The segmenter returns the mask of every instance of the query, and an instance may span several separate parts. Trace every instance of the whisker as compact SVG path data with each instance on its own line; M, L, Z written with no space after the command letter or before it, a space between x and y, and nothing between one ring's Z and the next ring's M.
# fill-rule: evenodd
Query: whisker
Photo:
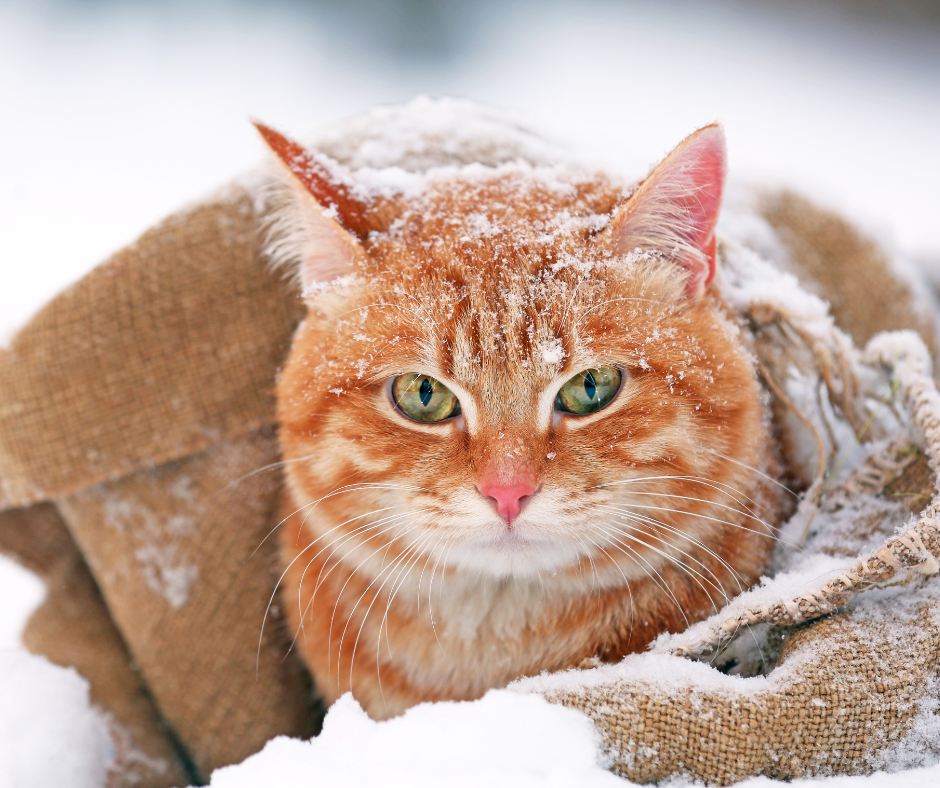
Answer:
M372 580L360 596L347 618L338 647L338 672L340 667L340 661L346 632L362 600L379 579L388 572L388 575L374 593L371 601L362 618L353 648L351 657L349 677L351 687L352 681L355 656L361 634L372 608L389 579L394 568L403 562L413 549L413 544L406 549L387 567L383 566L379 573ZM386 545L386 556L391 544ZM356 571L364 565L360 564ZM413 526L409 531L417 527Z
M428 535L415 552L415 557L399 570L400 582L396 579L391 592L381 621L378 630L375 649L376 657L376 676L380 694L386 713L388 713L388 708L382 684L380 660L383 627L386 635L386 644L389 655L389 661L393 660L389 628L386 626L389 612L397 594L421 556L421 550L430 539L432 535ZM355 656L355 646L350 669L352 673Z
M272 534L291 517L304 509L308 507L314 508L321 502L336 495L374 489L406 489L414 491L429 491L425 488L391 483L381 483L364 482L345 486L336 489L316 500L306 504L280 521L269 531L250 555L249 559L254 556Z
M740 592L744 590L740 576L725 560L700 540L675 527L650 517L625 510L618 510L615 516L623 517L638 523L649 525L656 528L663 528L690 542L697 547L703 550L719 562L737 584Z
M725 483L702 477L687 475L665 475L661 475L620 480L593 486L586 489L597 489L648 481L663 481L670 480L697 483L727 495L744 508L746 512L756 519L761 520L744 501L760 508L766 508L761 506L753 499L741 491ZM669 495L669 493L653 493L648 494L654 494Z
M721 453L714 449L706 446L705 450L723 459L753 472L782 489L798 500L802 497L783 483L764 472L754 467Z
M657 506L649 506L637 504L630 504L631 509L645 509L673 513L702 519L736 528L770 539L778 540L778 537L756 529L746 527L746 526L699 513L689 511Z
M620 532L622 536L643 545L652 550L668 561L683 569L699 586L712 603L716 613L718 612L718 608L711 594L698 578L700 577L714 587L727 599L727 594L724 593L720 586L717 586L695 570L687 566L680 560L664 551L637 538L630 534L624 532ZM607 534L608 538L612 539L622 545L617 538ZM658 540L664 544L668 544L663 539Z
M700 567L712 577L714 581L706 580L727 599L727 594L720 580L710 566L659 533L649 530L641 530L641 534L649 536L672 548ZM668 531L683 537L682 532L646 518L633 518L628 515L617 515L634 522L645 529L655 529L664 528ZM694 540L689 540L701 547L710 555L717 559L728 572L731 578L738 586L739 592L744 590L740 578L734 570L716 554L708 548ZM617 532L627 537L629 533L617 527Z
M634 628L634 624L635 604L630 584L619 563L602 547L598 544L594 543L596 547L604 553L612 563L616 566L622 577L626 586L630 600L631 621L630 636L631 638Z
M265 536L254 549L248 557L242 562L245 564L254 557L257 552L264 544L268 537L272 534L283 524L292 517L307 508L313 506L312 502L302 506L279 521Z
M646 566L643 570L657 586L669 596L685 621L687 627L690 626L688 619L680 604L674 594L657 571L634 549L626 545L618 544L617 548L626 554L632 554L636 560L640 561ZM590 526L595 528L597 526Z
M436 628L436 624L433 613L433 602L432 598L434 577L437 570L438 564L443 556L444 561L442 568L442 576L444 571L444 566L446 566L446 558L453 546L453 542L445 554L438 554L433 565L428 590L428 606L429 618L435 639L441 649L442 653L446 655L446 652L439 638ZM446 535L442 532L441 539Z
M389 522L394 523L399 520L412 516L411 512L402 512L384 517L373 523L367 523L337 537L325 545L321 549L310 561L302 574L298 588L298 606L302 598L300 592L303 587L307 569L324 551L335 545L334 549L324 561L316 580L310 602L307 607L301 613L300 620L303 621L318 592L319 588L339 562L329 565L332 558L341 546ZM365 545L374 538L394 529L394 524L370 536L363 541ZM330 568L324 576L323 571L328 564ZM341 526L330 529L332 531Z
M739 514L743 514L749 519L753 520L762 525L770 531L774 532L775 528L762 519L754 515L748 513L742 512L734 507L717 502L685 495L669 494L663 494L655 492L635 491L628 493L632 496L648 496L681 500L703 503L707 505L727 510Z
M663 476L646 479L626 480L599 485L587 489L595 489L628 484L634 481L640 481L668 479L687 481L695 481L728 495L746 510L743 512L739 509L720 502L669 492L647 491L630 491L629 495L641 495L680 499L703 503L731 511L737 514L744 514L748 517L760 523L772 531L774 527L752 512L749 507L712 481L694 477Z
M308 612L314 604L319 588L333 570L338 566L339 562L333 563L325 575L323 573L339 546L336 542L345 543L356 537L373 530L386 523L393 522L393 524L368 537L364 543L395 528L394 521L412 516L413 512L403 512L381 518L375 522L362 525L347 533L341 534L322 547L320 551L308 561L298 585L298 606L300 623L292 641L289 651L296 643L297 638L304 629L304 622ZM321 568L311 597L306 607L301 610L302 598L302 591L307 571L312 563L327 549L334 545L337 545L327 558ZM393 507L384 507L352 518L331 528L306 547L304 552L320 540L352 521L375 514L382 511L386 511Z
M381 634L394 600L422 556L430 556L426 548L432 541L436 543L440 538L439 534L430 532L419 541L412 544L409 549L414 555L400 570L393 584L383 618L379 628L379 640L381 640ZM390 659L392 656L388 629L386 628L386 644Z
M374 556L384 549L387 557L388 550L392 547L390 541L387 545L381 546L360 562L346 580L335 600L329 628L327 654L332 653L332 634L336 615L341 597L349 583L362 567ZM383 558L383 567L356 602L353 608L347 616L337 653L338 683L341 664L342 646L348 627L362 599L379 577L384 574L385 568ZM405 535L418 526L412 526L401 535Z
M327 549L338 542L346 541L375 529L380 525L396 519L402 519L411 515L406 512L385 517L373 523L367 523L337 537L322 547L320 551L309 560L302 573L298 587L298 598L299 624L298 630L295 634L288 652L293 649L298 636L304 629L304 622L308 612L314 603L316 596L321 584L339 563L332 564L326 576L323 575L323 569L335 553L335 549L326 560L319 573L311 598L305 608L301 609L302 599L302 591L308 569L319 556ZM391 526L366 539L366 543L376 536L389 531L395 526ZM334 531L352 520L349 520L330 529L324 536ZM360 517L375 513L381 509L358 517ZM307 549L319 539L310 544Z
M584 549L584 553L591 565L593 574L593 580L592 593L598 593L598 577L595 563L589 549L586 548L580 538L578 540Z

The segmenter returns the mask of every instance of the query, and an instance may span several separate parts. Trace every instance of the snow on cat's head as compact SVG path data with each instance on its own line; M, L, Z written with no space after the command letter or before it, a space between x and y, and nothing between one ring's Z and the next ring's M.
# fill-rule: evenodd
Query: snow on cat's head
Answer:
M715 228L724 177L724 138L718 126L706 127L685 140L636 188L627 188L607 176L573 167L515 162L437 167L395 180L361 176L265 127L258 127L283 166L284 194L272 227L271 254L296 267L309 307L278 384L278 411L288 484L311 538L335 553L373 563L398 560L403 570L433 564L495 576L538 576L545 571L602 584L618 584L701 547L723 554L738 553L743 496L751 495L767 441L754 372L734 326L709 286L715 270Z

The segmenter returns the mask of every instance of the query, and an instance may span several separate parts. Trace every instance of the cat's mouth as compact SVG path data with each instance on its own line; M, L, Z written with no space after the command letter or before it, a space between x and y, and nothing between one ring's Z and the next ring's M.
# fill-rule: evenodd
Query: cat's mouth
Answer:
M537 529L530 523L520 523L520 527L507 528L505 524L488 535L469 539L452 549L448 562L464 569L497 576L535 576L542 572L552 572L568 568L579 563L583 557L583 550L578 546L536 533Z

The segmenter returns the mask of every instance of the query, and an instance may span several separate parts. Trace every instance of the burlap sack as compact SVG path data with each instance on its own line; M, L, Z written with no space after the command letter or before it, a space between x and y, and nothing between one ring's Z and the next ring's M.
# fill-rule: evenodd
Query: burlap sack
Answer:
M302 308L296 292L267 270L259 252L259 215L249 192L236 186L217 198L170 218L46 306L0 355L0 512L0 549L13 553L47 579L50 596L26 629L27 645L61 664L75 664L92 683L94 700L111 714L121 753L114 785L168 786L204 780L213 768L243 759L275 734L312 735L321 713L275 607L264 617L276 580L272 539L279 480L272 418L274 377ZM868 656L846 644L867 621L850 617L809 626L795 637L790 653L812 646L830 657L802 661L773 691L736 701L692 689L666 696L640 691L550 697L582 707L602 724L618 771L643 781L678 772L720 783L751 773L790 774L866 769L869 739L853 749L844 743L859 729L839 723L840 718L871 720L895 736L903 732L907 701L922 694L936 648L928 630L911 621L912 638L901 649L879 639L877 626L865 634ZM836 284L867 267L894 283L894 310L854 309L841 317L862 341L877 329L915 326L932 343L934 332L915 293L894 276L874 246L838 241L821 256L819 236L847 224L792 197L778 196L767 202L766 216L790 239L795 265L837 267ZM841 755L808 756L807 743ZM873 676L891 691L868 691ZM813 719L811 740L799 731ZM911 681L896 681L902 665Z
M219 198L170 218L54 300L0 354L0 500L3 547L47 579L49 597L25 630L26 646L61 664L75 665L92 683L92 698L111 714L122 760L118 784L166 786L201 782L216 767L241 760L277 734L313 735L320 718L307 676L288 650L290 640L275 609L261 628L277 575L274 540L263 539L276 524L279 475L267 467L277 459L273 423L273 379L302 309L296 293L268 271L259 254L259 224L251 197L234 187Z

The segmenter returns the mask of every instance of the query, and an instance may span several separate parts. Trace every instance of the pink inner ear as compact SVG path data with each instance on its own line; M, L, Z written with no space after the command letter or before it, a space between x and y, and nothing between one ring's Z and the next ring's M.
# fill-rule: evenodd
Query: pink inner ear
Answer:
M705 276L700 285L704 290L714 278L716 266L716 246L715 229L719 215L726 169L725 139L720 127L710 126L697 132L674 151L680 155L678 178L686 180L685 187L679 189L678 203L689 216L687 242L702 252L708 270L700 272Z
M726 167L724 134L719 126L712 125L695 132L678 145L651 173L612 222L618 251L627 252L637 248L657 249L691 272L686 292L691 298L699 295L711 282L715 274L716 254L715 228L720 210Z

